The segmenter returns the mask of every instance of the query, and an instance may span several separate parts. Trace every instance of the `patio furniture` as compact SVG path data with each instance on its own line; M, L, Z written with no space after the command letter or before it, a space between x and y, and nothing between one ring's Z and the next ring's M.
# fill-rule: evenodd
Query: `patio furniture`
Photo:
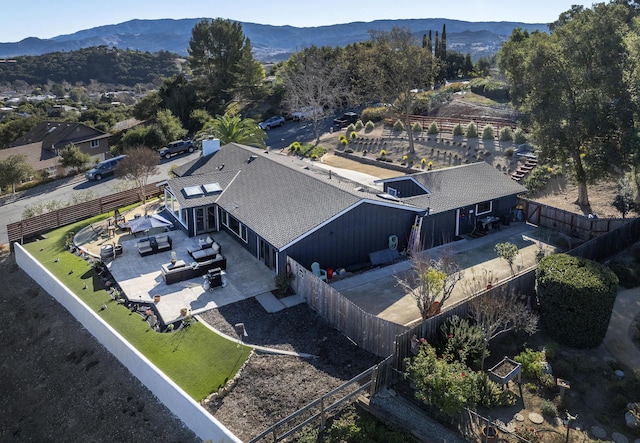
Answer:
M207 273L209 270L217 268L222 269L226 269L226 258L219 254L207 261L193 263L182 266L170 268L167 264L162 266L161 273L163 280L167 285L201 276Z
M136 247L141 257L172 249L172 241L171 237L165 234L166 235L160 235L153 237L144 238L136 243Z
M192 246L187 248L188 253L193 256L195 252L208 249L213 249L214 254L221 253L221 246L211 237L209 236L204 239L199 239L199 245L194 247Z
M321 269L319 263L317 262L313 262L311 266L312 273L317 277L321 279L322 281L327 282L327 271L323 269Z
M197 262L204 261L208 260L217 255L221 253L221 248L218 243L214 242L211 247L200 249L192 250L194 249L188 249L189 253L193 259L197 261Z

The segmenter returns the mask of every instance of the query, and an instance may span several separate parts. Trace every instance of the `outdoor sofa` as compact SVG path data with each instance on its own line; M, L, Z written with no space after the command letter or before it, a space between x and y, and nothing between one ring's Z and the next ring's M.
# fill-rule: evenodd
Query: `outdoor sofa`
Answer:
M199 246L195 247L189 247L188 252L192 258L198 262L206 261L212 258L221 253L221 246L214 240L210 237L205 238L207 239L202 240Z
M170 269L163 267L161 271L163 280L167 285L190 279L204 275L211 269L219 268L223 270L226 269L226 258L219 254L210 259L205 261L188 264L181 267Z
M164 234L153 237L144 238L136 243L136 247L141 257L153 254L160 252L167 251L172 249L172 238L168 235Z

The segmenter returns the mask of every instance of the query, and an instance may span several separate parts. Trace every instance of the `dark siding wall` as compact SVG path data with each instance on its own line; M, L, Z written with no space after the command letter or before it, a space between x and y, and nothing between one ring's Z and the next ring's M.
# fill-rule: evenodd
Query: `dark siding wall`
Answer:
M406 249L411 227L415 218L415 213L410 211L369 204L362 204L328 225L315 232L311 235L288 248L286 254L308 269L315 260L324 268L336 269L359 263L365 263L369 261L369 253L388 248L389 235L398 235L398 251Z
M402 198L406 198L418 195L423 195L426 193L423 188L419 187L416 183L411 180L407 179L408 180L397 181L389 183L384 183L384 191L387 192L388 191L388 187L392 187L398 191L398 197Z
M427 216L423 219L421 233L421 237L423 248L426 249L438 246L453 241L455 236L455 210L443 213Z

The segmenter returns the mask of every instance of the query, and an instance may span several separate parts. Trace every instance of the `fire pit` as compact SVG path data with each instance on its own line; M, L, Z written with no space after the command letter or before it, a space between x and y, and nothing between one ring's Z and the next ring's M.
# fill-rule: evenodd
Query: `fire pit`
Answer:
M493 381L504 385L515 378L515 377L520 375L521 369L521 364L505 356L502 360L488 371L490 379Z

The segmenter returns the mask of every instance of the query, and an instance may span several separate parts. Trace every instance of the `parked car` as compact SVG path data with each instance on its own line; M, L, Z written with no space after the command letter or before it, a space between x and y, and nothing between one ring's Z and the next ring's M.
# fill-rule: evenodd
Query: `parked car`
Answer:
M264 130L269 130L274 127L281 126L285 124L285 118L282 116L274 116L264 121L259 123L259 127Z
M167 146L162 148L158 151L160 156L169 159L172 155L179 154L186 152L192 153L195 149L191 140L187 139L188 140L180 140L169 143Z
M103 177L114 174L115 171L120 161L126 157L126 155L121 155L101 162L94 168L86 172L85 176L87 180L91 180L100 181Z
M291 116L294 121L300 121L307 120L322 116L322 109L315 109L308 107L304 107L298 111L292 112Z
M348 126L350 124L354 123L359 119L359 115L357 113L353 112L348 112L343 114L343 116L338 118L334 119L334 125L340 127L340 128Z

